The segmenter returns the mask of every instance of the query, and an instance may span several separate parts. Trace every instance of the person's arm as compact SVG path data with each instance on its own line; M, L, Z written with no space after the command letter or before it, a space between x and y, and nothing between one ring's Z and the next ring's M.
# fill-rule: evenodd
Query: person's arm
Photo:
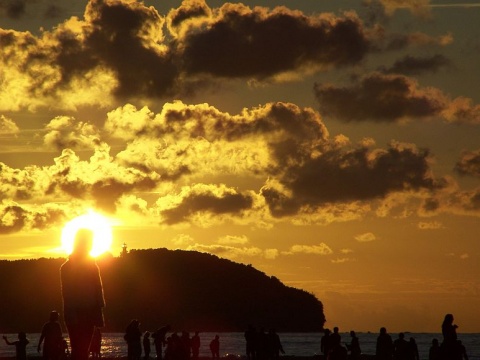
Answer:
M42 328L42 332L40 337L39 340L37 348L37 352L40 352L41 350L41 345L45 337L43 329Z
M7 345L15 345L13 343L9 342L6 336L4 334L3 338L5 341Z

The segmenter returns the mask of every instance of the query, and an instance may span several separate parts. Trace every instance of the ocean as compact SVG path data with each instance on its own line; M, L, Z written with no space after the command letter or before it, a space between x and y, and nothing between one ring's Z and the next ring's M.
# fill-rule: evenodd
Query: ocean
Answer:
M312 356L320 353L320 340L323 333L279 333L286 355L295 356ZM210 357L209 344L216 334L220 335L220 353L222 357L228 354L239 356L245 356L245 341L242 332L230 332L228 333L200 333L201 343L200 356ZM125 357L127 353L123 333L104 333L102 343L102 356L114 358ZM428 352L433 338L442 339L442 334L426 333L404 333L407 340L411 337L415 338L418 346L421 360L428 360ZM459 333L458 336L466 348L470 360L480 359L480 333L465 334ZM375 354L375 345L378 334L374 333L357 333L363 353L371 355ZM37 349L38 341L40 334L26 334L30 342L27 348L27 355L34 356L38 356ZM15 351L14 346L8 346L3 341L0 345L0 357L15 357ZM350 337L348 333L342 333L342 343L350 343ZM11 342L17 339L16 334L6 334ZM398 335L391 332L392 339L395 340ZM155 351L152 345L152 360L155 355Z

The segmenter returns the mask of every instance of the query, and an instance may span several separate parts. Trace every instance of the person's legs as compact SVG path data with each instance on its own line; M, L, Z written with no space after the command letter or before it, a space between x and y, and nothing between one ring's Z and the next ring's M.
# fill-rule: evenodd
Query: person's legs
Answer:
M89 324L71 324L67 326L70 339L71 353L71 360L88 360L90 343L93 335L94 330L94 326Z

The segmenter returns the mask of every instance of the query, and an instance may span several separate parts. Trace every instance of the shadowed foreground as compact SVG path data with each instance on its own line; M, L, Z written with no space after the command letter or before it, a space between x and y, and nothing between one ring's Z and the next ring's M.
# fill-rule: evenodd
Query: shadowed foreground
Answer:
M281 360L324 360L324 356L320 355L312 356L301 356L285 355L280 357ZM241 356L227 355L225 356L221 356L220 359L229 360L245 360L248 358L245 356ZM102 357L101 360L127 360L127 356L122 357ZM372 360L376 357L374 355L370 355L362 354L360 359L367 360ZM27 356L27 360L41 360L44 359L40 356ZM11 357L0 357L0 360L10 360L15 359L15 355ZM204 357L200 356L197 360L211 360L211 357ZM155 360L155 357L150 357L150 360Z

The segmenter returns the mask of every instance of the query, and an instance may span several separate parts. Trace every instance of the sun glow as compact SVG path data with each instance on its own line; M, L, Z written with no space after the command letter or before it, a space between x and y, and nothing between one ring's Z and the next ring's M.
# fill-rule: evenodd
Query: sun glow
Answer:
M110 250L112 243L112 231L109 219L93 211L89 211L88 213L77 217L68 222L64 227L62 231L61 239L62 249L68 254L72 254L75 236L79 229L90 229L93 233L93 245L90 254L92 257L96 257L109 250Z

